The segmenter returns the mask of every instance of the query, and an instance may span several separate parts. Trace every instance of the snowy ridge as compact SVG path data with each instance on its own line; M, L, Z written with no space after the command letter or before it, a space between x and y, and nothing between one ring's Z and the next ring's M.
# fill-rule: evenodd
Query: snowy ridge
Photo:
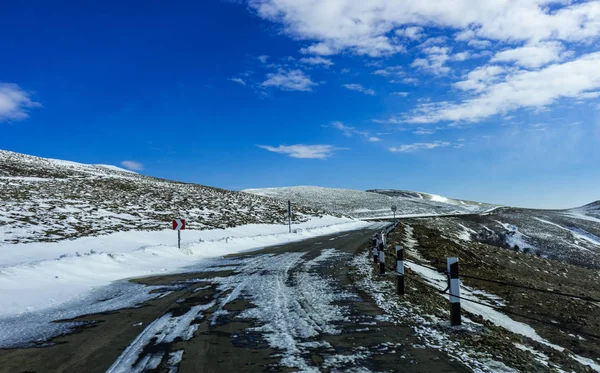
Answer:
M257 223L286 224L287 204L275 199L192 184L181 183L144 176L113 166L84 164L36 157L0 150L0 237L0 244L44 241L49 242L130 230L160 230L169 227L171 219L179 217L186 218L190 229L219 229ZM295 205L293 222L304 222L313 217L326 216L326 212L317 208L311 208Z
M478 213L490 209L493 205L451 199L435 195L419 192L388 190L376 190L363 191L344 189L326 188L311 186L298 186L294 187L254 189L243 190L247 193L276 198L282 200L288 200L296 201L300 204L317 208L322 208L358 218L389 218L393 216L391 206L396 205L398 209L396 215L400 217L409 216L421 216Z

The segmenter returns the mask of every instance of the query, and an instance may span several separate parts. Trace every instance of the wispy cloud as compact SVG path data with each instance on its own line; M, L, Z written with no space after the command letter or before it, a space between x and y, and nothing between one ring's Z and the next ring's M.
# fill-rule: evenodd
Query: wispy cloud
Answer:
M450 142L442 141L433 141L435 142L423 143L417 143L402 145L398 147L392 147L388 149L392 152L415 152L421 150L426 150L433 149L441 147L448 147L452 145Z
M140 171L144 169L144 168L143 164L135 161L129 160L125 160L121 162L121 165L127 169L135 171Z
M570 56L570 54L565 52L565 49L562 43L555 41L549 41L551 42L533 43L520 47L504 50L495 54L490 61L493 62L514 62L518 65L530 68L537 68L545 65L549 63L562 60Z
M312 81L309 76L305 75L303 71L299 70L286 70L279 68L276 73L269 73L266 75L267 79L260 85L263 87L274 87L288 91L312 91L312 87L319 85Z
M344 148L340 148L330 145L311 145L297 144L295 145L280 145L276 147L265 145L258 145L258 147L272 152L288 155L293 158L308 159L326 159L333 155L335 151L342 150L347 150Z
M374 75L378 75L386 77L400 77L404 75L403 69L402 66L389 66L382 69L377 70L372 73Z
M433 123L443 121L458 121L475 122L500 113L504 113L521 108L534 108L541 109L560 98L577 98L582 94L600 89L600 51L584 55L577 59L560 64L554 64L537 71L517 71L507 75L500 81L482 79L479 86L475 85L479 95L459 103L441 102L421 104L406 122L419 123Z
M390 95L406 97L410 94L407 92L391 92Z
M23 90L16 84L4 83L0 83L0 122L16 120L22 120L28 118L28 109L42 106L41 104L32 100L30 93Z
M416 78L405 78L398 82L400 82L404 84L411 85L417 85L419 82L420 81ZM395 83L397 82L395 81L391 81Z
M323 65L327 67L334 65L334 63L329 59L318 56L314 57L308 57L302 58L299 60L301 63L313 65Z
M271 56L265 55L261 55L256 58L261 62L261 63L266 64L268 60L268 58Z
M436 131L435 129L419 127L417 130L413 131L413 134L420 135L428 135L436 133Z
M342 132L346 137L351 137L355 135L362 137L366 140L370 142L376 142L381 141L381 138L371 135L370 131L359 130L354 127L345 125L344 123L339 121L335 121L328 125L324 125L323 127L329 127L334 128Z
M403 29L399 29L395 32L398 36L407 38L411 40L418 40L424 37L423 31L423 27L418 27L412 26L414 27L407 27Z
M239 78L230 78L229 80L233 82L235 82L241 85L246 86L246 82L243 79Z
M360 84L344 84L341 86L349 90L361 92L367 95L375 95L375 91L371 89L368 89L364 87Z

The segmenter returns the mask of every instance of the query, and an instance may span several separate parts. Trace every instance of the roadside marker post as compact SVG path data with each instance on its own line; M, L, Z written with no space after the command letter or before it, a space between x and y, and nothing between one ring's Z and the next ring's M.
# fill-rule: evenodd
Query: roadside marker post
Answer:
M373 254L374 264L377 264L379 255L378 251L378 247L376 246L377 245L373 246Z
M379 253L379 274L381 275L385 274L385 254L384 250L380 250Z
M459 276L458 257L452 257L447 259L447 270L449 278L449 296L451 316L451 326L457 326L461 325L461 316L460 293L460 283Z
M378 239L376 235L377 234L373 234L371 241L374 264L376 264L378 259Z
M385 274L385 240L386 239L384 230L378 234L378 251L379 252L380 274Z
M289 233L291 233L291 227L292 213L291 200L288 200L288 217Z
M172 226L173 230L177 230L178 234L178 248L180 248L181 238L181 233L180 235L181 230L185 230L186 228L186 223L185 219L174 219L172 222Z
M404 261L403 248L400 246L396 246L396 261L397 283L397 294L401 295L405 295L405 289L404 266Z

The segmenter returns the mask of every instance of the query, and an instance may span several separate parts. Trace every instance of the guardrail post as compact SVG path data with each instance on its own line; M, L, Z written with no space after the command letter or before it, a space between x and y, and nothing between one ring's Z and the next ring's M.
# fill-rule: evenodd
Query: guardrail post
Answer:
M384 250L379 250L379 267L380 265L379 274L381 275L385 274L385 254Z
M404 270L404 263L403 248L400 246L396 246L396 261L397 283L397 294L404 295L405 291Z
M452 257L447 259L447 270L449 278L449 298L451 310L451 326L457 326L461 325L461 318L460 293L460 282L459 277L458 258Z

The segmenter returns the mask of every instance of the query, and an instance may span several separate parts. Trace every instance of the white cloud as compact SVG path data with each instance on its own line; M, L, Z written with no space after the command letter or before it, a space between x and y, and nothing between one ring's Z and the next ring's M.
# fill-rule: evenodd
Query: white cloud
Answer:
M404 75L404 72L402 71L403 67L401 66L389 66L382 69L377 70L371 74L376 75L378 75L386 77L395 76L395 77L399 77Z
M230 78L229 80L233 82L235 82L244 86L246 85L246 83L243 79L239 78Z
M492 83L497 82L507 70L506 68L495 65L486 65L488 66L479 67L467 74L466 79L455 83L452 85L456 88L467 91L471 90L474 91L481 91L487 87Z
M343 84L342 87L343 87L350 90L361 92L368 95L375 95L375 91L374 91L371 89L367 89L360 84Z
M121 162L121 165L127 169L135 171L140 171L144 169L143 163L142 165L141 163L134 161L129 160L125 160Z
M407 92L393 92L389 93L392 95L406 97L410 94Z
M435 129L419 127L417 130L413 131L413 134L420 135L428 135L433 134L437 131Z
M276 147L264 145L257 145L261 148L273 152L287 155L293 158L308 159L324 159L333 155L336 150L346 150L342 148L337 148L331 145L309 145L297 144L288 146L282 145Z
M396 35L403 37L405 37L411 40L418 40L424 37L423 31L423 27L416 27L412 26L414 27L407 27L403 29L400 29L396 30Z
M325 58L318 56L314 57L309 57L301 58L299 61L302 63L313 65L324 65L328 67L334 64L330 59Z
M278 69L277 73L267 73L267 79L260 85L263 87L274 87L288 91L312 91L312 87L318 85L318 84L314 82L300 70L289 70Z
M350 126L345 125L344 123L339 121L335 121L328 125L323 126L326 127L331 127L340 130L344 135L348 137L352 137L353 135L357 135L362 137L366 139L367 141L372 142L376 142L381 140L380 138L372 136L369 131L362 131Z
M479 95L459 103L442 102L421 104L406 122L419 123L431 123L443 121L466 121L475 122L493 115L506 112L520 108L534 108L541 109L560 98L577 98L581 95L600 89L600 52L584 55L572 61L548 66L538 71L517 71L506 76L502 81L478 87Z
M446 43L448 39L446 36L436 36L438 37L433 37L429 38L425 41L417 46L420 48L424 48L437 45L442 43L442 45Z
M451 56L451 59L455 61L464 61L470 58L471 56L469 52L459 52L461 53L457 53Z
M466 29L459 32L454 35L454 39L457 41L466 41L474 39L476 36L475 31L472 29Z
M268 55L260 55L262 56L258 56L257 58L260 62L264 64L268 62L267 61L269 57Z
M17 84L3 83L0 82L0 122L15 120L22 120L28 118L28 109L38 107L42 107L40 103L32 101L29 93L23 90Z
M415 78L405 78L400 81L400 82L404 84L411 85L417 85L419 82L419 80Z
M589 92L585 92L578 95L575 97L578 99L584 100L585 99L592 99L600 97L600 91L593 91Z
M427 58L421 58L415 59L411 65L413 67L422 69L430 72L436 75L440 75L447 74L451 69L444 64L452 58L449 55L451 48L447 47L432 46L423 49L423 53L427 54Z
M402 1L384 0L357 1L353 0L320 1L307 0L248 0L249 6L261 17L280 24L285 33L296 39L315 42L302 51L309 53L327 55L348 51L362 55L379 56L397 53L404 50L401 39L393 37L390 32L409 27L431 26L441 28L450 28L461 31L469 30L478 38L502 41L535 41L551 39L576 42L596 39L600 33L600 1L590 1L523 0L517 1L494 0L482 1L460 0L441 0L437 1L407 0Z
M569 55L569 54L564 53L564 46L559 42L542 42L544 43L531 44L516 48L505 50L497 53L492 57L491 62L514 62L518 65L530 68L537 68L552 62L560 61Z
M402 145L399 147L392 147L388 149L392 152L413 152L421 150L427 150L436 148L441 147L446 147L451 146L451 142L439 141L436 141L428 143L417 143Z
M493 44L488 40L483 40L473 39L468 42L468 45L472 47L480 49L484 49L489 47Z

